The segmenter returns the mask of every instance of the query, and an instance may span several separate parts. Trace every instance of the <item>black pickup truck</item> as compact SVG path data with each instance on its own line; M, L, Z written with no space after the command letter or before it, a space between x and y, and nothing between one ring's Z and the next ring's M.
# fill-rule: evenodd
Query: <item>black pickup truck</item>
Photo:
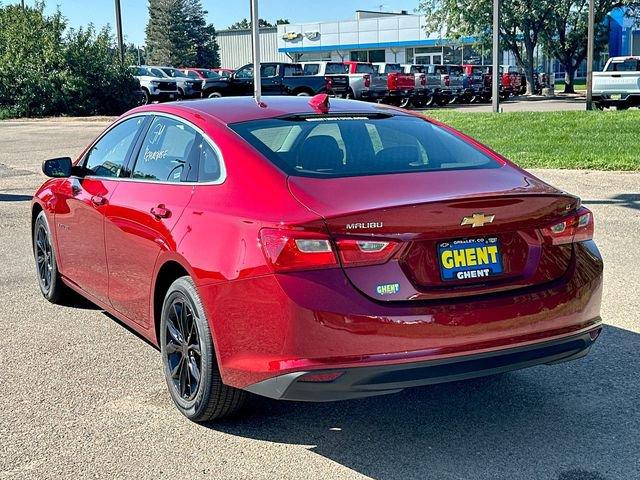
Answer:
M342 97L346 95L349 87L349 77L345 75L315 76L303 74L303 69L300 64L288 63L269 62L261 64L261 82L263 95L287 95L310 96L322 93ZM203 97L240 96L253 95L253 64L248 64L238 69L228 78L221 77L215 81L208 80L203 91Z

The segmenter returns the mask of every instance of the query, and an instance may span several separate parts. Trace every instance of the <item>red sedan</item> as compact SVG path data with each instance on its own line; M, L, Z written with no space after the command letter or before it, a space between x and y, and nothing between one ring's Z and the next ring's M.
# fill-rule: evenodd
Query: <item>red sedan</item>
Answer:
M40 289L49 302L62 302L70 293L83 295L161 348L168 389L177 407L191 420L204 421L225 416L240 408L247 391L277 399L329 401L397 392L405 388L505 372L514 369L575 359L585 355L599 334L603 263L593 237L593 216L575 197L548 185L472 139L437 122L388 106L319 97L267 97L260 104L248 97L141 106L120 117L78 157L47 160L42 169L50 178L36 193L32 206L33 243Z

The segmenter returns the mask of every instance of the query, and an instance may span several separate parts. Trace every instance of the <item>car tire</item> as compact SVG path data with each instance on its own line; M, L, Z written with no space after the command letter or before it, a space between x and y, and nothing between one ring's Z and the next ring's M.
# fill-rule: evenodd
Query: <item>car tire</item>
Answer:
M33 231L33 248L39 287L42 294L49 302L56 304L64 304L72 294L70 289L62 281L58 270L54 246L52 241L52 237L47 218L45 213L42 210L35 219Z
M305 91L300 91L295 94L295 95L301 97L299 96L306 97L311 96L311 94L309 92Z
M222 96L222 94L221 93L217 91L214 91L208 94L208 98L221 98Z
M187 275L173 282L166 293L162 308L160 330L160 342L164 371L168 389L174 403L180 412L189 419L198 423L216 420L229 416L238 411L246 401L246 392L226 385L222 381L216 358L211 334L206 314L192 279Z

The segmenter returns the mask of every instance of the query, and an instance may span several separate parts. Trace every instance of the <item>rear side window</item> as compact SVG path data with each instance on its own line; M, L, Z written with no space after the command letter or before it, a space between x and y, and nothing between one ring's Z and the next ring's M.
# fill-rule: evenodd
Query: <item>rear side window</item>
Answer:
M87 155L85 161L85 167L89 170L91 175L102 177L119 177L122 169L128 157L137 133L146 118L141 116L128 119L123 121L114 127L95 143Z
M283 171L291 175L323 178L447 170L498 168L501 164L480 150L444 129L419 118L404 116L377 116L372 118L353 116L334 117L319 116L303 118L258 120L230 125L237 133Z
M284 65L284 76L299 76L303 75L303 70L301 66L296 64L297 65ZM274 75L269 75L271 76L275 76L275 72Z
M134 166L132 177L138 179L150 180L166 182L179 182L194 179L197 174L199 149L194 148L200 136L193 128L175 119L157 116L153 121L143 141Z
M319 65L317 64L307 64L305 65L304 66L304 75L317 75L319 72Z
M327 74L347 74L348 72L348 66L344 64L340 63L329 63L326 65L325 72Z
M608 65L607 71L640 71L640 60L628 59L619 63L618 61L614 62L613 61Z

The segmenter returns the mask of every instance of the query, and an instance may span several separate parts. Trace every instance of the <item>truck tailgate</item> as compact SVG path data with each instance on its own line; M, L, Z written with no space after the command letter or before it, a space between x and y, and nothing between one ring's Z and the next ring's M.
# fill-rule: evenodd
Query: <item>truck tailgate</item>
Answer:
M640 72L629 71L629 72L622 71L620 72L593 72L593 89L594 93L640 93Z

